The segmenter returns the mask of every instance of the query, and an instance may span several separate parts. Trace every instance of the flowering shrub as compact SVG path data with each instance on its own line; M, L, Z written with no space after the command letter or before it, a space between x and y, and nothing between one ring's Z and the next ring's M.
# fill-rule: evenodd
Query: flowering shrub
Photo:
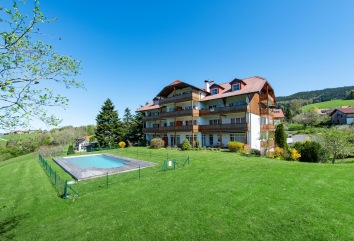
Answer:
M119 142L118 144L120 148L124 148L126 145L127 144L123 141Z
M275 147L274 150L274 157L277 158L281 158L284 151L283 149L279 147Z
M231 141L227 143L227 146L230 151L235 152L240 152L244 151L244 144L240 142Z
M300 159L301 155L295 148L291 148L290 151L290 156L291 160L296 161L298 161Z
M152 140L151 139L150 148L154 148L156 149L161 148L165 146L165 142L160 138L154 138Z

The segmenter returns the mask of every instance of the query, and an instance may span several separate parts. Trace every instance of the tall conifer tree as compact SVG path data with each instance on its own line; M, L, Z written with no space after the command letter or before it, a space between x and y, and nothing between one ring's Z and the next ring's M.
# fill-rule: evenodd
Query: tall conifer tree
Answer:
M123 140L123 129L122 124L118 116L118 111L114 110L115 106L113 104L110 99L107 99L102 107L100 112L96 118L97 128L95 134L95 136L99 144L99 146L104 147L115 145L119 142Z

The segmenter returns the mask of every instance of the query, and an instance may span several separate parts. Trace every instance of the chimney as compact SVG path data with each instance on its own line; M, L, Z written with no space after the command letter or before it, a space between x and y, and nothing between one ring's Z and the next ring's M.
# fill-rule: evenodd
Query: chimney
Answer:
M210 92L210 87L209 89L210 85L208 80L205 80L205 90L208 92Z

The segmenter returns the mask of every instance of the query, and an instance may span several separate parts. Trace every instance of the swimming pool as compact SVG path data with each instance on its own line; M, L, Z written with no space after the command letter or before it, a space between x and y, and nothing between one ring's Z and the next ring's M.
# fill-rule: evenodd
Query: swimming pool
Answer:
M86 168L112 168L117 167L124 166L126 161L117 157L114 157L106 155L91 155L87 156L75 157L66 158L67 160L80 167L85 169Z
M61 167L69 174L78 181L86 179L93 178L105 175L131 171L155 165L155 163L148 162L131 158L120 156L105 153L103 154L98 154L68 157L53 158L53 161L57 163Z

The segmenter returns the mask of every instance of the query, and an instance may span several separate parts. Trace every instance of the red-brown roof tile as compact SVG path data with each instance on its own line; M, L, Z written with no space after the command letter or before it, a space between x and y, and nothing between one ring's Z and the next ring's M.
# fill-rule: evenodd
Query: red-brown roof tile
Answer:
M282 110L283 109L274 109L273 114L274 112L274 118L284 118L284 114Z

